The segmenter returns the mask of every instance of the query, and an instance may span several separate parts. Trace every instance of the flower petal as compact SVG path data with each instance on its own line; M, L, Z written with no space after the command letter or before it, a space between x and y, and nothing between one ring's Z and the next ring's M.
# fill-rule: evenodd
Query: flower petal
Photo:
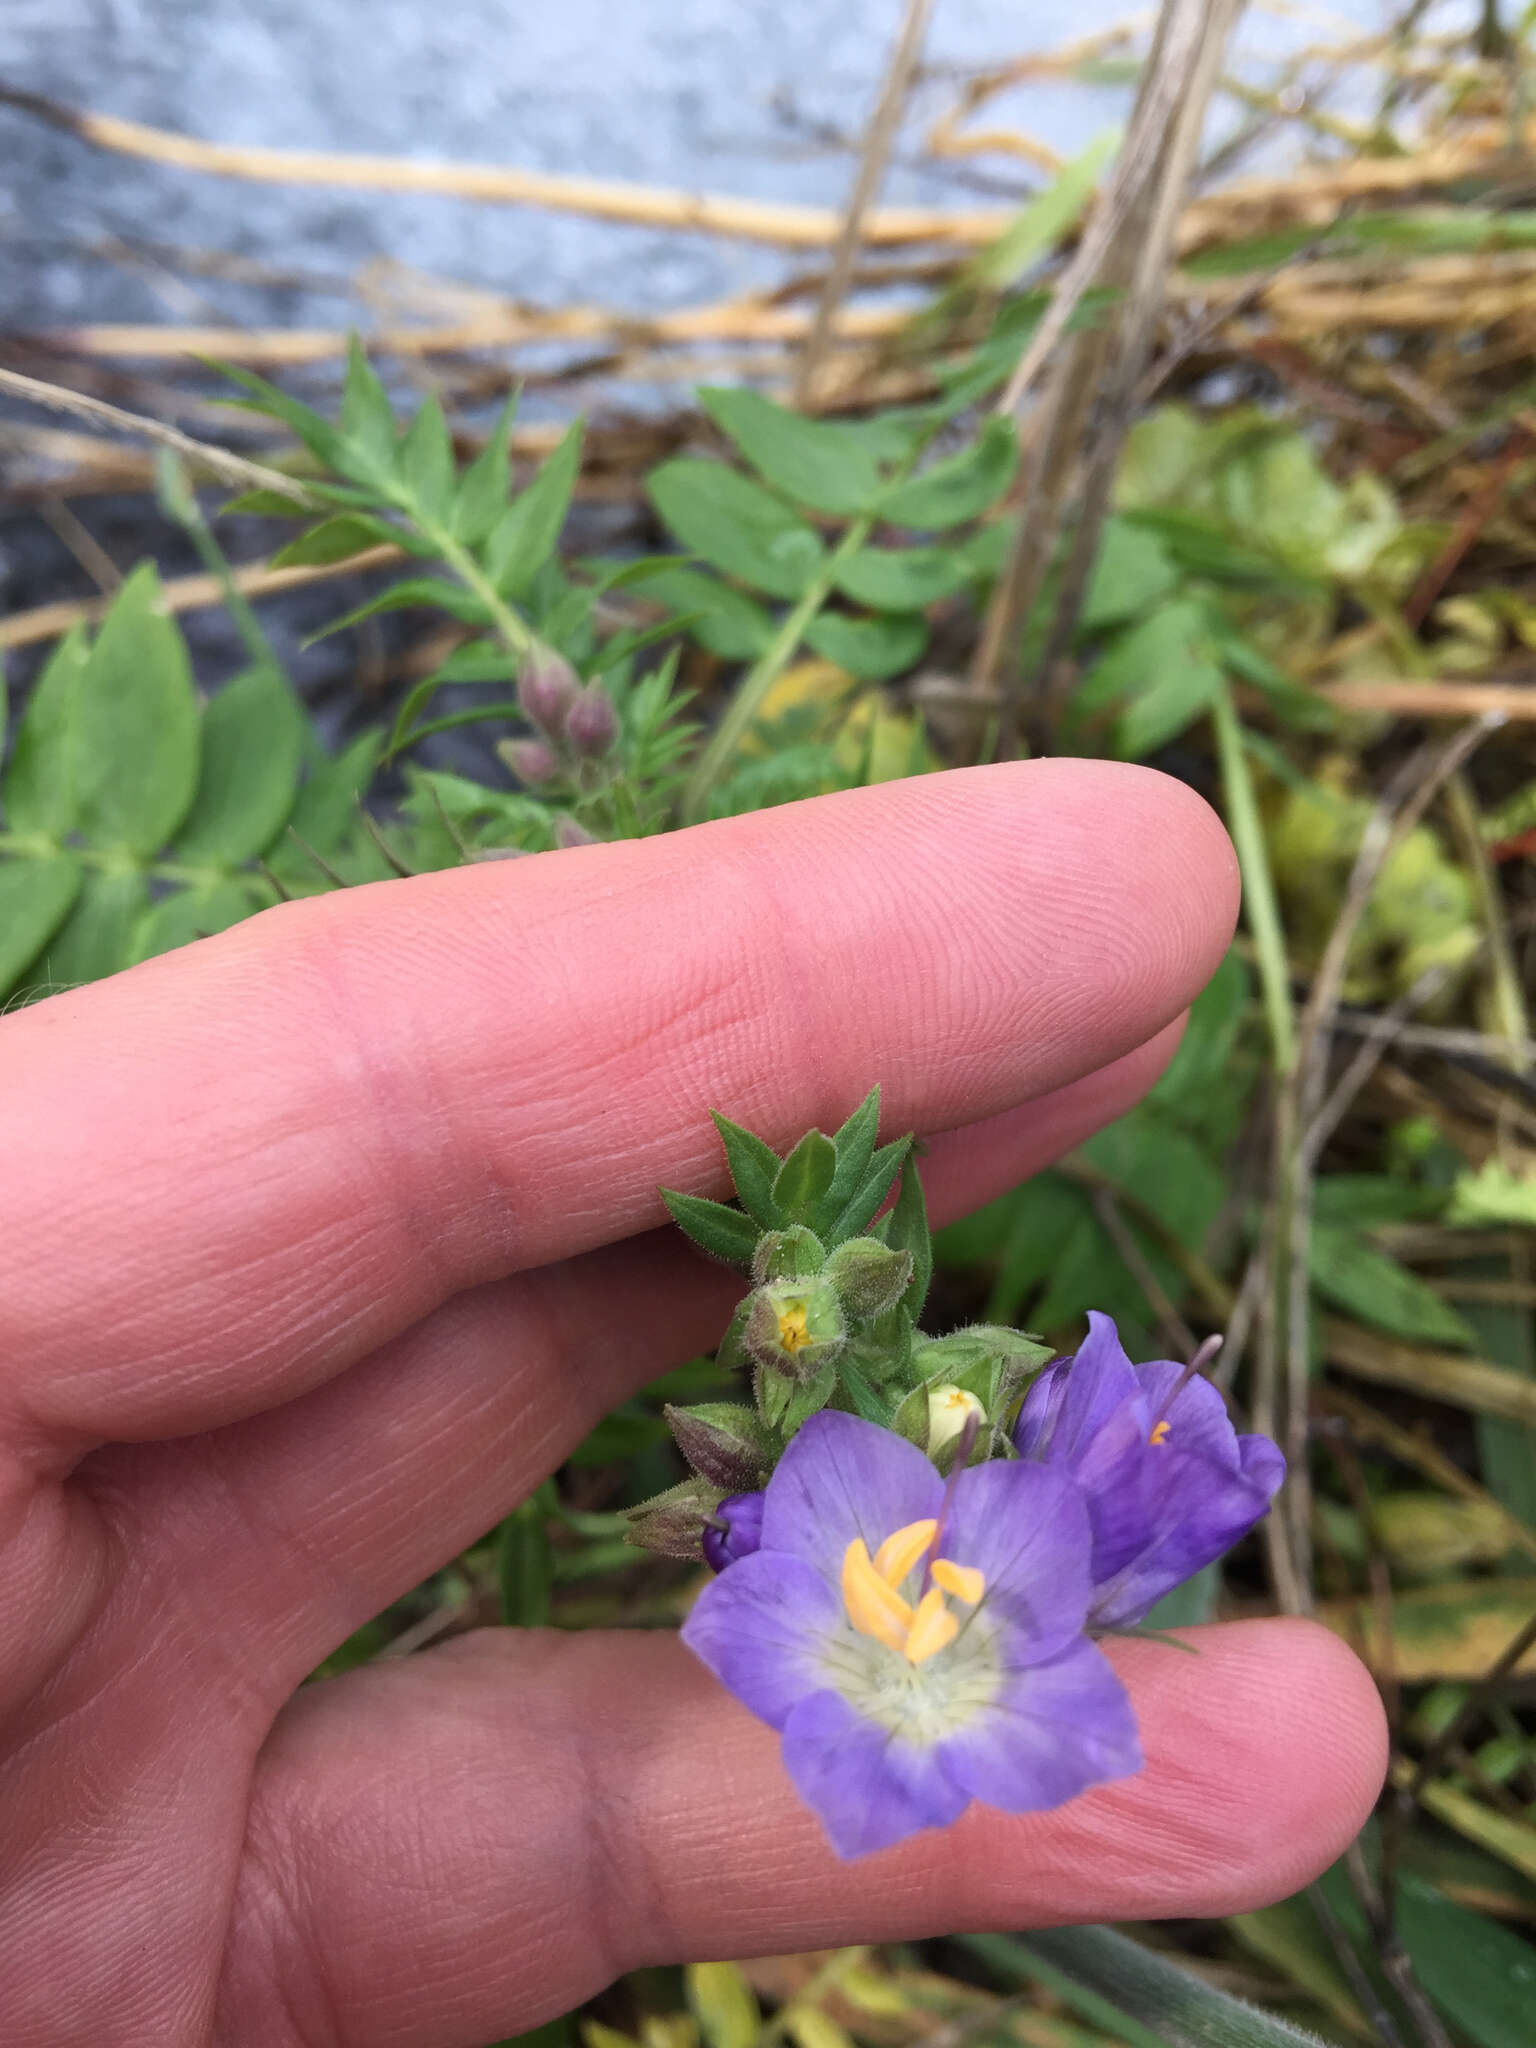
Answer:
M1099 1628L1130 1627L1141 1621L1163 1595L1224 1554L1261 1519L1284 1476L1284 1458L1266 1438L1256 1440L1265 1448L1252 1454L1253 1478L1194 1452L1174 1452L1160 1473L1161 1482L1146 1546L1116 1576L1096 1586L1090 1620Z
M828 1635L842 1626L841 1599L820 1574L803 1561L763 1549L737 1561L704 1588L682 1630L682 1640L751 1711L775 1729L782 1729L797 1702L826 1683L817 1657Z
M846 1859L889 1846L922 1829L943 1826L958 1818L971 1796L951 1778L935 1752L900 1740L858 1714L834 1692L822 1691L802 1701L792 1712L783 1732L783 1760L799 1794L818 1816L836 1853Z
M1081 1640L1048 1663L1010 1668L1000 1698L970 1726L944 1743L941 1752L947 1771L973 1797L1006 1812L1020 1813L1054 1808L1098 1783L1135 1774L1144 1762L1130 1698L1099 1649Z
M1080 1491L1062 1466L993 1460L961 1473L939 1545L940 1553L957 1564L980 1570L985 1578L984 1607L1007 1618L1013 1654L1022 1657L1025 1644L1040 1661L1051 1657L1083 1629L1090 1591L1088 1511Z
M891 1431L848 1414L825 1411L811 1417L795 1435L768 1484L762 1531L763 1549L795 1555L816 1568L835 1589L850 1542L862 1537L872 1555L889 1536L906 1525L938 1515L944 1485L932 1463L914 1446Z
M1170 1427L1161 1441L1178 1450L1199 1452L1215 1462L1239 1469L1237 1441L1223 1398L1215 1386L1201 1374L1190 1375L1187 1368L1171 1361L1158 1361L1135 1368L1152 1422L1167 1419Z
M1118 1407L1141 1394L1137 1374L1122 1346L1113 1319L1097 1310L1088 1312L1089 1334L1074 1357L1047 1369L1031 1385L1015 1428L1015 1443L1022 1456L1075 1458L1088 1449Z

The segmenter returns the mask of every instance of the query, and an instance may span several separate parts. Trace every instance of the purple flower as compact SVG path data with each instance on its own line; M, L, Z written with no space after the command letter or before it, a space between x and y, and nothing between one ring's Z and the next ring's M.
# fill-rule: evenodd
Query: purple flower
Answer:
M760 1548L765 1495L761 1490L728 1496L714 1509L712 1522L726 1524L724 1528L706 1525L701 1536L704 1558L716 1573L723 1572L727 1566L756 1552Z
M1011 1813L1055 1807L1096 1783L1134 1773L1143 1763L1130 1701L1102 1654L1082 1633L1089 1594L1090 1530L1081 1495L1067 1473L1045 1466L998 1460L958 1472L947 1487L928 1458L896 1434L841 1412L822 1411L797 1432L764 1493L760 1548L704 1587L682 1638L736 1696L781 1735L786 1769L841 1857L857 1856L956 1819L974 1798Z
M1074 1357L1050 1366L1035 1380L1026 1397L1013 1436L1022 1458L1071 1475L1086 1497L1092 1532L1091 1627L1124 1628L1141 1621L1163 1595L1220 1556L1261 1518L1286 1474L1279 1448L1263 1435L1235 1436L1220 1393L1203 1377L1170 1360L1132 1366L1109 1316L1091 1311L1089 1336Z

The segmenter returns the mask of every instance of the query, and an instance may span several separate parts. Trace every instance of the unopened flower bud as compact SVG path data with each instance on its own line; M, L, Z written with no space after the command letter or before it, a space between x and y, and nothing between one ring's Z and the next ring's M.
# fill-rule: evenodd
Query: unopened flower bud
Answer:
M580 757L592 760L600 759L611 751L618 737L618 721L612 701L599 685L590 685L580 691L571 704L564 721L564 735L571 749Z
M825 1280L780 1280L767 1283L753 1296L742 1337L748 1353L764 1368L798 1382L810 1381L835 1360L846 1342L846 1327L836 1292Z
M720 1502L702 1533L702 1547L705 1560L717 1574L725 1570L728 1565L760 1549L765 1495L760 1490L730 1496Z
M627 1539L635 1545L672 1558L696 1560L702 1556L702 1538L710 1517L714 1515L722 1497L721 1489L699 1479L691 1479L626 1511L630 1526Z
M826 1263L824 1277L833 1284L847 1313L860 1318L874 1318L894 1306L900 1299L912 1277L913 1259L910 1252L894 1250L873 1237L851 1238L835 1249Z
M755 1412L747 1406L717 1401L688 1408L666 1405L665 1418L684 1459L705 1479L735 1494L762 1486L772 1468L778 1446Z
M820 1239L804 1225L795 1225L783 1230L766 1232L759 1239L754 1251L752 1270L754 1282L760 1286L772 1280L808 1278L820 1272L826 1261L826 1251Z
M597 844L595 836L568 814L563 814L555 819L553 829L557 847L566 849Z
M539 739L505 741L497 750L520 782L527 788L537 788L553 780L559 772L559 763L554 751L546 741Z
M523 669L518 683L518 699L523 712L550 740L558 743L562 735L565 720L581 689L579 678L570 663L551 648L537 647Z
M983 1404L975 1394L952 1384L929 1387L927 1394L928 1426L927 1450L930 1456L935 1456L959 1438L972 1418L979 1424L986 1418Z

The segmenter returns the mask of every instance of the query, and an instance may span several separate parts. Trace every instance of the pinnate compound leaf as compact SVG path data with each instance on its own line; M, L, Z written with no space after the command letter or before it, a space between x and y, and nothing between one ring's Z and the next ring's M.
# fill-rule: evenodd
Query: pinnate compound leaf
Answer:
M852 554L840 566L836 575L836 587L856 602L879 612L915 612L957 593L972 579L969 561L957 551L922 547L895 549L869 547Z
M770 486L792 501L826 513L850 516L871 508L881 491L882 478L867 437L853 427L807 417L743 387L703 387L697 395L708 414Z
M779 1227L785 1219L774 1200L773 1188L783 1161L765 1141L716 1111L713 1119L725 1150L737 1197L748 1215L764 1230Z
M633 579L631 585L639 594L686 616L688 632L704 647L728 660L752 660L764 651L773 636L773 623L766 609L755 600L716 577L687 566L668 566Z
M732 1264L749 1266L759 1233L758 1228L747 1215L726 1205L683 1193L661 1189L662 1197L673 1219L689 1238L712 1256Z
M136 569L116 596L74 689L68 750L76 797L74 823L89 843L147 858L171 838L191 807L199 774L199 719L186 648L177 625L165 609L158 574L150 563Z
M328 758L316 751L288 823L292 831L307 844L326 854L338 848L350 834L356 819L357 806L374 773L382 748L382 733L372 727L358 736L336 757Z
M40 674L17 729L11 764L0 793L11 831L59 839L73 829L78 819L78 799L74 763L74 745L79 689L90 649L84 627L76 624L61 641Z
M81 888L81 871L72 856L61 854L0 860L0 995L7 993L68 917Z
M1010 420L989 418L972 444L955 455L940 460L887 495L880 508L882 517L891 524L922 530L947 528L974 519L1000 498L1012 483L1018 464L1018 438Z
M911 671L922 655L928 643L928 628L921 616L906 613L857 620L837 613L823 613L806 628L805 641L815 652L861 680L881 680Z
M189 862L213 861L232 866L263 853L282 830L294 808L307 728L306 716L285 679L273 669L253 669L231 681L211 699L203 713L200 779L193 805L176 839L177 858Z
M772 1200L785 1222L810 1225L812 1216L816 1214L834 1176L838 1157L832 1140L817 1129L806 1133L781 1163L772 1186Z
M767 595L790 599L800 596L825 561L825 548L816 532L767 489L722 463L679 457L660 466L647 481L647 490L659 514L678 539L713 566Z
M485 544L485 561L492 580L503 595L516 599L524 595L555 552L571 501L581 461L583 429L580 421L573 423L533 480L498 519Z

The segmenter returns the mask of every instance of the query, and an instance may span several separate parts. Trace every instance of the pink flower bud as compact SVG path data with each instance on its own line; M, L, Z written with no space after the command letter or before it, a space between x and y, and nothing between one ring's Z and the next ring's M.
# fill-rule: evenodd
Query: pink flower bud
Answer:
M589 685L576 696L566 715L564 729L566 740L575 753L586 759L599 759L611 750L618 736L618 724L612 701L599 686Z
M508 741L501 750L503 758L521 783L527 788L537 788L553 780L559 771L559 763L553 749L542 739Z
M519 702L525 714L549 739L558 743L566 717L580 693L579 678L569 662L551 648L539 646L522 671L518 688Z

